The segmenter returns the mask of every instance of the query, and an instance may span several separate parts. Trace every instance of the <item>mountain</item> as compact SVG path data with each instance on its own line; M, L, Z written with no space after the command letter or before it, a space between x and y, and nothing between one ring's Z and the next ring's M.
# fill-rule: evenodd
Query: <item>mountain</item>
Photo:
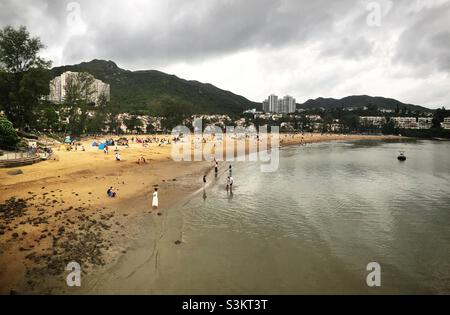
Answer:
M364 95L357 95L345 97L341 99L327 98L323 98L311 99L302 104L297 104L297 109L305 109L322 108L326 109L337 108L355 108L364 107L375 106L380 109L396 110L397 108L401 109L405 108L409 110L430 112L430 109L419 105L406 104L394 99L381 97L375 97Z
M89 62L83 62L79 64L56 67L50 70L53 78L66 71L82 72L88 72L98 79L110 84L111 94L111 104L124 111L133 112L141 111L157 115L160 105L169 100L187 107L194 113L201 114L215 113L220 114L238 114L247 109L262 106L243 97L218 88L213 85L179 78L177 76L154 70L132 71L120 69L113 61L93 60Z
M99 60L95 59L89 62L83 62L79 64L62 66L51 69L51 76L55 77L66 71L83 72L88 72L98 79L110 84L111 88L111 104L125 112L142 112L157 115L161 113L161 107L170 102L177 103L182 108L188 108L190 112L197 114L227 114L231 115L238 114L247 109L254 108L261 109L261 103L252 102L244 97L219 88L207 83L182 79L176 76L155 70L133 71L121 69L112 61ZM381 109L397 110L396 108L420 111L432 111L427 108L418 105L406 104L391 98L375 97L364 95L355 95L340 99L324 98L311 99L302 104L297 104L297 109L330 108L352 108L375 106Z

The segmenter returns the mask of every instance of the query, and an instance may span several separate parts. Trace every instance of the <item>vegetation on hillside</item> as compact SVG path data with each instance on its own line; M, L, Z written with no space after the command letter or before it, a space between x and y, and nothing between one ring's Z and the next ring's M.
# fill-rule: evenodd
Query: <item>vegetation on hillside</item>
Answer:
M340 100L320 98L299 105L303 112L299 115L286 115L279 119L264 119L241 113L246 109L261 107L241 96L220 89L212 85L183 79L154 70L144 71L130 71L121 69L112 61L95 60L74 65L50 69L50 62L39 57L39 51L44 47L39 38L32 38L25 27L15 28L8 26L0 30L0 110L4 112L6 118L2 118L2 146L16 146L18 137L13 128L25 131L31 130L79 135L87 133L120 132L120 127L123 122L128 130L140 132L153 132L154 124L145 124L136 116L143 115L160 117L159 121L163 130L169 130L189 119L193 114L226 114L232 118L225 123L233 123L233 119L244 116L247 124L264 125L283 125L285 131L305 131L318 130L318 124L321 132L367 132L393 134L401 132L405 135L431 137L448 137L448 132L441 128L441 123L450 113L443 108L434 111L433 126L429 131L399 131L389 118L393 116L416 116L429 115L430 110L419 106L402 103L396 100L379 97L361 96L350 96ZM66 97L60 105L47 100L50 79L66 71L71 71L79 73L69 78L65 87ZM111 85L111 101L102 95L93 102L91 97L94 92L91 85L95 77ZM372 126L361 123L360 116L386 116L386 123L382 126ZM320 124L309 119L307 115L317 115L321 117ZM379 109L387 109L393 111L389 113ZM124 116L120 117L121 113L129 113Z
M243 97L220 89L210 84L206 84L195 81L189 81L156 70L140 71L129 71L119 68L113 61L94 60L70 66L56 67L51 70L52 76L56 76L66 71L81 72L88 72L111 86L111 106L115 107L120 111L135 114L142 114L154 116L162 116L167 110L163 107L169 106L175 109L203 114L220 114L239 115L246 109L260 106Z
M297 106L300 109L330 109L343 108L341 109L350 108L362 108L364 107L381 108L398 112L403 111L430 111L429 109L418 105L406 104L394 99L381 97L374 97L366 95L352 95L341 99L325 98L320 97L316 99L311 99Z

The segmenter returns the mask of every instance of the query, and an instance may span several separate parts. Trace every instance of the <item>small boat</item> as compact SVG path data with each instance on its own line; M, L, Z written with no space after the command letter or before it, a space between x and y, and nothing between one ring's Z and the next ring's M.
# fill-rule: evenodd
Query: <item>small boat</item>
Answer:
M404 151L400 151L399 153L398 160L401 161L406 161L406 157L404 153Z

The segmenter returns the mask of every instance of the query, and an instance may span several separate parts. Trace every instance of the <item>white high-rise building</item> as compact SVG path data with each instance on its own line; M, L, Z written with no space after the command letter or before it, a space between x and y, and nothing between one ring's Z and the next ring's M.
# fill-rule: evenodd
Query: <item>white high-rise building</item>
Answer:
M284 99L280 98L278 100L277 108L275 109L275 113L283 113L283 100Z
M263 101L262 106L264 112L279 113L295 113L296 111L296 99L291 96L287 95L282 98L279 99L277 95L272 94L267 99Z
M277 96L273 94L271 95L270 95L268 99L269 105L269 112L277 112L278 104L278 96Z
M296 100L292 96L286 95L283 99L283 104L281 112L284 113L294 113L296 110Z
M71 79L76 79L80 73L76 72L67 71L58 76L50 81L50 91L49 100L55 102L63 102L65 98L66 90L66 86L67 82ZM97 102L100 96L100 95L104 94L109 102L110 98L110 85L101 81L97 79L93 78L94 79L91 87L93 92L91 96L91 102Z
M269 103L270 102L266 99L267 100L264 100L262 104L262 108L263 112L270 112Z

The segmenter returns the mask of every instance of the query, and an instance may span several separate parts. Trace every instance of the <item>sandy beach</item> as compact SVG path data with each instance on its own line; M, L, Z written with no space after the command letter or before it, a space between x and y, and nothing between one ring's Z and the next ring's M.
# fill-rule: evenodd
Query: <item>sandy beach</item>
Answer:
M129 147L119 147L122 161L115 161L114 148L107 154L91 145L93 138L86 138L81 141L86 150L68 151L55 149L53 159L32 165L20 167L22 174L16 175L7 174L14 169L0 169L0 294L23 293L65 293L65 265L72 260L81 263L83 274L92 273L110 267L121 257L125 255L141 231L143 222L147 223L149 231L160 231L171 206L202 186L202 176L212 170L211 162L174 162L171 157L171 144L160 145L152 142L145 147L140 143L130 143ZM382 136L299 134L295 135L280 135L280 145L296 145L327 141L341 141L399 139L392 136ZM159 190L159 207L156 211L151 209L151 195L156 184ZM105 192L111 185L117 193L117 198L109 198ZM135 162L143 155L147 163L142 165ZM157 136L164 139L170 136ZM158 233L154 239L156 243Z

